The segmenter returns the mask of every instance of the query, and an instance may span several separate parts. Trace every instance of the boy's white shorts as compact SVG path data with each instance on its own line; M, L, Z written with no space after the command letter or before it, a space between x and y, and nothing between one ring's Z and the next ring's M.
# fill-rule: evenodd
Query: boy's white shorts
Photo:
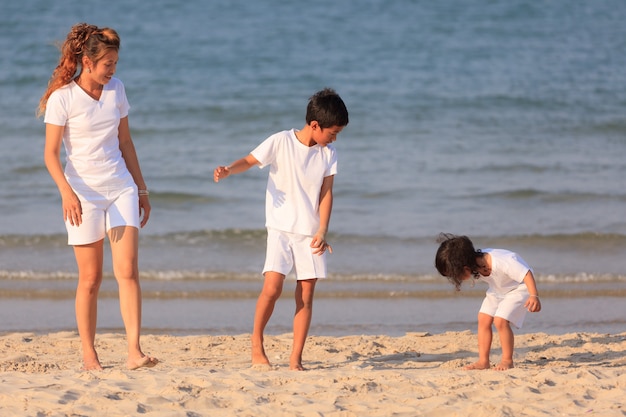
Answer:
M67 220L65 225L68 233L68 245L83 245L102 240L110 229L121 226L130 226L139 228L139 207L138 194L136 186L131 186L118 190L110 191L74 190L81 202L82 212L82 222L79 226L71 225Z
M313 237L303 235L290 233L268 228L266 256L265 264L263 270L263 274L270 271L279 273L287 276L294 268L297 280L302 280L318 278L326 278L326 251L322 254L313 254L313 250L310 246Z
M528 311L524 306L529 296L529 293L525 284L521 284L518 288L502 295L488 292L480 308L480 312L495 317L505 318L517 328L521 328Z

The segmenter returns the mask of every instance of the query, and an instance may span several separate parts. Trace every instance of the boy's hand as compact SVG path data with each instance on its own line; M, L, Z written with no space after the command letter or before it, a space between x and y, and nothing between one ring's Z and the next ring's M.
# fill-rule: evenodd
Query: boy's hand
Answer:
M332 255L332 247L325 240L325 234L316 234L313 238L310 245L311 248L314 248L313 253L314 254L322 255L327 249Z
M218 166L214 171L214 180L216 183L230 175L230 168L225 166Z

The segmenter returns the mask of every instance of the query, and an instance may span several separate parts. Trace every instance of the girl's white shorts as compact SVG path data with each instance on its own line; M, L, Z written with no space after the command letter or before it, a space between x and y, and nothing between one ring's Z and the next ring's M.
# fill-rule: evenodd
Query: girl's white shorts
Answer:
M519 287L505 294L498 294L487 292L486 296L480 308L480 312L495 317L505 318L517 328L521 328L528 311L524 305L530 295L525 284L521 284Z
M270 271L279 273L287 276L294 268L297 280L304 280L318 278L326 278L326 251L322 254L313 254L313 250L310 246L313 237L303 235L290 233L268 228L266 256L265 264L263 270L263 274Z
M117 190L109 191L75 190L82 207L82 222L79 226L71 225L67 220L65 224L68 234L68 245L83 245L102 240L110 229L121 226L130 226L139 228L139 207L138 194L136 186L130 186Z

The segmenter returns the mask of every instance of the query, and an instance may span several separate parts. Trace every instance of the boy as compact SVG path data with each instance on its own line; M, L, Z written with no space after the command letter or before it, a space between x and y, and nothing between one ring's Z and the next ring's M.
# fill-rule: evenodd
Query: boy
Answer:
M263 271L264 285L257 302L252 337L252 364L270 366L263 345L263 333L282 290L285 277L293 268L296 272L297 284L295 292L296 309L293 324L293 346L290 361L290 370L303 370L302 354L311 321L314 290L317 279L326 278L326 265L325 252L333 253L326 239L333 201L332 187L337 168L336 152L332 144L349 121L347 109L341 98L334 90L327 88L318 92L310 98L307 108L305 126L300 130L294 129L277 133L269 137L248 155L227 166L219 166L214 171L214 181L218 182L232 174L239 174L256 165L262 168L269 165L270 169L266 192L266 227L268 232L266 259Z
M501 362L495 366L495 370L506 370L514 367L513 360L514 336L510 324L521 328L527 312L539 312L542 308L532 270L520 256L506 249L475 249L471 240L466 236L457 236L450 234L441 234L439 240L440 245L436 254L435 265L439 273L449 279L459 291L463 281L473 278L482 280L490 286L478 314L478 344L479 358L477 362L466 367L467 370L476 370L487 369L491 366L489 358L492 340L492 324L496 327L500 337L502 352Z

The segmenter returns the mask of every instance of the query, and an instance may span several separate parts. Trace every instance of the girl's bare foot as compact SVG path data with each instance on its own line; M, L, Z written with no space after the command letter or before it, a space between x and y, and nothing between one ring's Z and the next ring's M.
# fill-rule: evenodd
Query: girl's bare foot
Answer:
M513 361L502 361L493 368L496 370L501 371L510 369L514 368L514 366Z
M488 369L490 368L490 364L489 362L485 363L478 361L474 363L466 366L463 368L466 370L483 370Z

